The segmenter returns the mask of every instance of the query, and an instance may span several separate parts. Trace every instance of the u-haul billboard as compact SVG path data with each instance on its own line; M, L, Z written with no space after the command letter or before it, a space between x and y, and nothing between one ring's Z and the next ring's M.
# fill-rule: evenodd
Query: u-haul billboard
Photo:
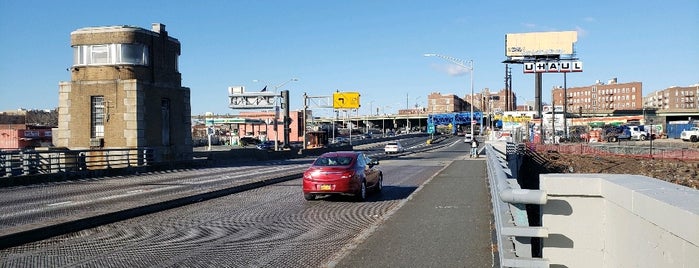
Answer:
M583 72L583 65L581 61L559 60L561 61L547 61L531 62L527 62L523 63L523 73L545 73L568 72Z
M561 31L559 32L545 32L523 33L518 33L506 34L505 38L506 52L506 57L530 57L552 55L563 55L574 54L573 44L577 41L577 31Z

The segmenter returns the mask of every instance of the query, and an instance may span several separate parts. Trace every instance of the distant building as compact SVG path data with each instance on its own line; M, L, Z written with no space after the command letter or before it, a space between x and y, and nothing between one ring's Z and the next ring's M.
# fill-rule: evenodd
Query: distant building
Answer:
M414 107L416 108L404 109L399 109L398 112L399 115L421 115L419 114L426 115L427 113L427 109L423 107Z
M428 97L428 103L427 112L432 114L441 113L451 113L455 112L468 111L470 108L464 100L453 94L443 95L438 92L432 92Z
M500 114L507 110L507 99L512 104L508 107L515 107L517 102L516 96L510 91L503 89L497 92L490 92L489 88L485 88L481 93L474 93L474 111L480 111L488 114L495 113ZM467 102L471 102L472 97L467 94L466 99ZM507 97L508 91L510 95L508 99Z
M656 109L660 111L672 111L691 110L695 111L699 110L699 84L683 87L672 87L651 93L643 98L643 107L647 108Z
M19 109L19 110L0 112L0 150L5 150L28 149L39 147L47 147L52 146L52 129L55 125L57 121L57 115L55 110L50 111L38 110L29 110Z
M190 89L181 85L181 75L178 69L178 60L180 53L180 41L169 36L163 24L154 23L151 30L130 26L91 27L79 29L71 33L71 45L73 49L73 64L70 69L71 81L59 83L59 118L58 127L54 133L54 141L56 146L72 149L105 148L150 148L154 150L156 160L183 160L191 158L192 149L191 126Z
M564 97L564 88L560 87L553 88L552 93L554 106L563 105L567 97L567 111L574 113L599 113L612 112L615 110L642 110L642 83L638 82L618 83L615 77L605 84L598 80L594 85L579 87L571 87L567 88L567 96Z
M284 126L281 114L277 122L276 131L274 125L275 111L263 111L261 112L240 112L240 117L251 119L258 119L267 123L257 126L250 124L246 124L238 125L233 128L233 135L237 137L251 136L265 140L279 140L279 142L284 142ZM303 110L298 111L290 111L289 114L290 121L289 126L290 130L289 135L289 142L296 142L303 141ZM307 110L307 115L309 118L313 118L312 110Z

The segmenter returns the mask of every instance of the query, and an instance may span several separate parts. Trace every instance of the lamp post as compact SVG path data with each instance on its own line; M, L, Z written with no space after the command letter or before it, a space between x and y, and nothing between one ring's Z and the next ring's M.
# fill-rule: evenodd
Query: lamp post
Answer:
M368 103L370 104L369 109L367 114L366 123L365 121L366 127L366 133L369 133L369 126L370 118L372 117L372 113L373 105L374 101L373 100Z
M653 133L652 135L653 129L653 119L651 119L649 120L650 124L650 130L649 134L650 146L650 158L653 159Z
M421 108L419 106L418 99L422 98L419 96L415 98L415 108L417 112L418 130L418 132L421 132L421 125L420 112Z
M423 55L426 57L438 57L448 61L461 67L469 70L470 76L470 89L471 93L470 94L471 98L470 107L470 116L471 136L474 137L474 121L473 117L474 111L473 107L474 91L473 80L474 64L473 60L464 61L464 60L448 56L432 53L428 53ZM468 66L464 63L468 62L469 64Z
M276 86L275 86L274 90L275 88L275 93L276 93L278 89L282 87L288 83L293 81L296 82L294 81L299 81L299 79L297 78L292 78L288 80Z

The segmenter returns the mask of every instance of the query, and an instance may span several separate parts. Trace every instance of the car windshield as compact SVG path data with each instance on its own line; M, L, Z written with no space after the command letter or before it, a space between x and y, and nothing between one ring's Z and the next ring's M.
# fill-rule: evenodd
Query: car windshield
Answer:
M394 143L389 143L386 145L391 146L397 146L397 143L393 142Z
M338 156L336 157L323 157L319 158L315 161L314 165L319 166L344 166L349 165L352 161L353 158L348 156Z

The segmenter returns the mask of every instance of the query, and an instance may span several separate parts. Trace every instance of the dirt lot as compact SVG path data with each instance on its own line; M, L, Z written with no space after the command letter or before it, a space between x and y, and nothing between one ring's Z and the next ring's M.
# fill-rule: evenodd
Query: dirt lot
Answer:
M572 155L555 152L538 153L539 155L547 160L545 167L549 172L564 173L599 173L622 174L631 174L648 176L696 189L699 189L699 161L667 160L657 159L604 156ZM690 144L691 148L696 144ZM687 143L681 146L687 146Z

